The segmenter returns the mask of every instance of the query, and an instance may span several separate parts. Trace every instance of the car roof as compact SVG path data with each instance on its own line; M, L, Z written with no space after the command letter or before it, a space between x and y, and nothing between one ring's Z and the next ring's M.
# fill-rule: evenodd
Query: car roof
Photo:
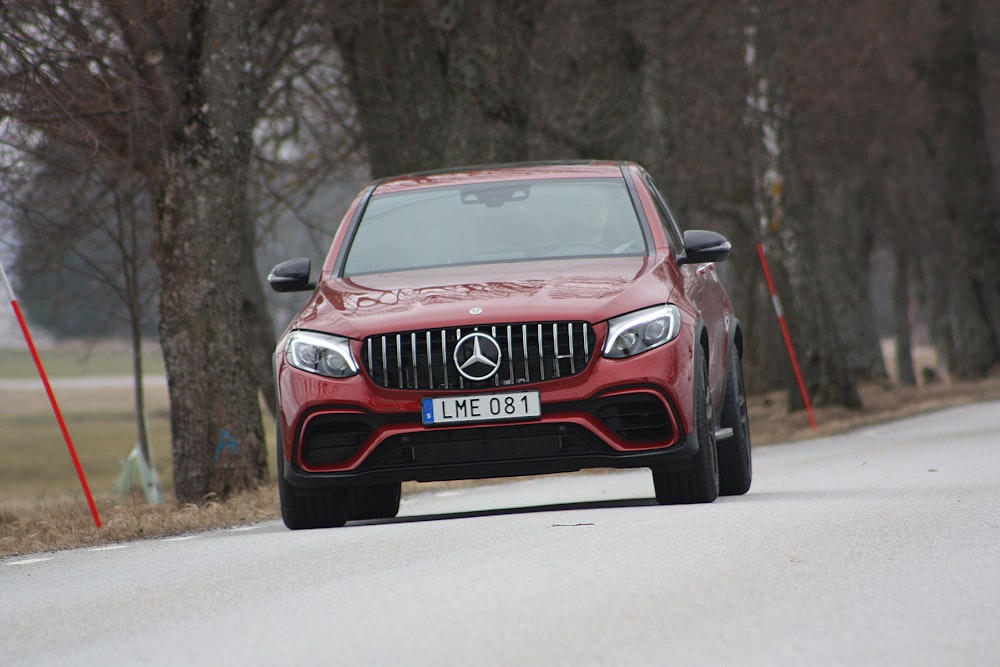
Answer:
M622 163L609 160L580 160L576 161L526 162L459 167L448 169L418 172L386 178L376 182L375 193L386 193L441 186L492 182L528 180L550 178L577 178L581 177L612 178L622 176Z

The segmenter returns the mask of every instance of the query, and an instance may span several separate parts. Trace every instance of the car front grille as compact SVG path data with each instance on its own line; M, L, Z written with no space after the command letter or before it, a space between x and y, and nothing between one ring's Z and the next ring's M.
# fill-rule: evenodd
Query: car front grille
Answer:
M596 338L593 328L587 322L544 322L486 325L401 332L367 337L363 343L362 362L367 373L378 386L394 389L423 390L453 390L503 387L568 377L582 372L593 356ZM453 358L456 346L463 337L474 332L488 334L496 340L501 353L499 368L493 376L481 381L471 380L459 373Z

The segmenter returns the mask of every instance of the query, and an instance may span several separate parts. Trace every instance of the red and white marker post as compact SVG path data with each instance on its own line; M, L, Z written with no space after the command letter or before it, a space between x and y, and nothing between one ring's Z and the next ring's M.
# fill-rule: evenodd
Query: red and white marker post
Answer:
M1 262L0 263L0 285L6 292L18 323L26 341L63 436L85 495L95 524L98 529L102 527L101 520L66 424L27 325Z
M782 306L775 287L767 260L763 243L758 243L757 250L772 299L773 304L793 368L806 409L811 426L813 430L817 430L817 425L807 390L787 326Z

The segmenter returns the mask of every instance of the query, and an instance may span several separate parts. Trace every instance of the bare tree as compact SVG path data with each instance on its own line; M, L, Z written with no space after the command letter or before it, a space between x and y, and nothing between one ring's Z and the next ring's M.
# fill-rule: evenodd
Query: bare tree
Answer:
M143 382L143 330L155 305L156 271L146 261L152 247L149 199L133 174L121 174L114 165L101 164L100 158L69 146L42 144L33 151L32 162L38 168L35 173L8 174L4 193L20 242L16 249L18 283L24 284L23 293L29 293L34 282L41 281L44 289L53 289L45 279L48 275L96 284L95 297L85 302L86 308L103 321L102 329L117 328L122 320L131 344L137 444L145 461L152 466L146 421ZM44 294L38 301L53 300L53 294ZM33 308L29 301L25 307L30 316Z
M6 4L0 10L0 91L3 113L53 139L86 146L141 173L154 202L155 258L160 274L160 334L169 381L175 488L179 502L198 502L207 497L256 486L268 475L257 391L273 342L253 253L252 226L247 189L254 130L268 85L288 56L307 39L304 3L213 2L161 3L135 0L126 2L47 2Z

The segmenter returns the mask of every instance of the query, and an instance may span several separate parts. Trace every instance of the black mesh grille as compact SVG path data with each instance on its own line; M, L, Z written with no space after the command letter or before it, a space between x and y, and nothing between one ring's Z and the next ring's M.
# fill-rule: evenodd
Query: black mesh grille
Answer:
M597 416L622 439L632 442L651 442L671 439L673 435L671 423L662 403L653 397L635 397L624 401L618 400L603 406L597 411Z
M614 451L585 428L571 424L532 424L525 425L428 431L388 438L364 464L365 468L494 462L578 455L592 453L613 453Z
M303 457L306 462L313 465L319 465L336 463L344 461L354 455L372 432L372 427L364 422L328 420L330 421L318 420L309 426L304 438L304 446Z
M385 388L423 390L473 389L509 386L572 376L583 371L593 355L596 334L587 322L535 322L401 332L368 337L364 340L362 358L365 369L375 383ZM453 359L456 344L465 336L474 332L489 334L497 341L501 352L500 366L496 374L484 381L472 381L459 374Z

